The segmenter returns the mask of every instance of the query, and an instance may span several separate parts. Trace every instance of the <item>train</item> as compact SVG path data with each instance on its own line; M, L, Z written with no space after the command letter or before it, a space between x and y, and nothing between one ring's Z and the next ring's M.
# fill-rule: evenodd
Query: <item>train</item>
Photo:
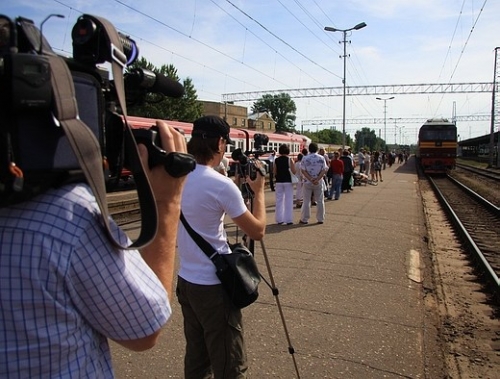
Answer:
M251 155L256 153L259 159L265 162L272 151L278 152L279 146L286 143L290 149L290 157L295 160L298 154L305 148L307 149L311 141L309 137L299 134L286 132L280 133L267 133L260 131L249 129L243 129L231 128L230 137L235 143L235 145L227 145L225 155L228 159L229 163L229 175L234 174L235 162L232 157L233 151L240 148L244 154ZM128 116L127 121L132 128L148 128L155 124L155 120L136 116ZM185 122L164 120L170 125L178 129L185 137L188 142L191 137L193 124ZM266 145L258 146L255 145L255 135L264 134L268 137L268 141ZM128 174L125 170L124 175Z
M433 118L426 121L419 129L416 157L424 173L431 174L443 174L455 168L457 153L457 129L456 124L443 118Z
M458 142L458 157L463 160L473 161L495 165L500 167L499 155L500 149L500 130L491 134L491 133L480 136L467 139ZM490 150L492 147L492 155L490 155Z

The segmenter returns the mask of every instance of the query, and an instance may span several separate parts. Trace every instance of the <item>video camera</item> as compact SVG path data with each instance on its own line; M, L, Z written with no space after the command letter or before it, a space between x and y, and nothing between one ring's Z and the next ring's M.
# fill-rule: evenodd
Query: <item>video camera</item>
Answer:
M244 177L248 176L253 180L255 180L258 171L262 176L266 176L266 171L262 166L258 167L254 162L259 159L259 156L263 155L270 152L262 150L262 146L267 145L269 141L269 137L264 134L254 134L254 150L250 151L243 152L240 148L234 150L231 156L233 160L239 162L239 174Z
M75 118L84 122L98 141L106 181L109 189L117 184L123 168L128 164L135 164L128 158L130 150L136 142L144 143L148 148L151 164L162 164L171 175L179 177L193 170L196 163L190 154L167 153L161 147L159 136L154 129L132 130L133 137L126 138L129 126L125 124L126 106L120 99L121 92L133 97L150 92L159 93L172 97L183 97L184 89L181 84L162 75L143 69L131 69L123 76L123 69L133 63L139 54L135 41L113 29L113 34L118 33L120 42L113 44L108 34L110 24L104 19L89 15L80 16L72 30L73 58L64 58L57 55L33 21L20 17L14 20L0 14L0 207L28 199L45 190L65 183L85 180L74 147L59 122L64 115L65 105L76 102L77 109ZM58 76L52 63L51 57L62 58L71 74L72 82L67 91L54 88L54 77ZM121 69L118 76L113 70L113 80L109 80L109 72L97 65L105 62L118 63ZM62 98L65 93L71 93L67 98ZM59 103L59 112L53 111ZM51 14L41 24L50 19Z

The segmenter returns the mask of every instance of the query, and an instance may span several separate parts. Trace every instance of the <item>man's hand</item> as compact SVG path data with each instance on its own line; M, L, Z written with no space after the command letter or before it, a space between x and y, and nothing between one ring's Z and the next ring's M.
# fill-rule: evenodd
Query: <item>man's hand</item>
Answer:
M253 180L247 175L245 179L245 182L249 185L251 189L254 193L261 192L263 193L265 185L265 176L259 171L263 167L261 162L255 159L254 163L257 169L256 176L254 180Z
M175 255L178 225L180 216L180 207L182 192L187 176L175 178L168 174L163 165L158 165L152 168L147 167L148 153L147 148L143 145L139 144L138 146L142 161L149 179L156 199L158 214L158 230L155 239L147 246L140 251L143 258L156 274L165 287L170 298L172 297L173 291L173 278L175 262ZM158 120L156 124L159 130L162 147L167 153L174 152L187 153L186 143L184 136L166 123Z
M165 168L161 165L151 168L148 167L148 151L144 145L139 144L138 147L141 158L155 196L157 203L179 200L186 177L174 178L166 172ZM160 135L162 148L168 153L173 152L187 153L187 149L185 139L183 135L163 121L157 121L156 124Z

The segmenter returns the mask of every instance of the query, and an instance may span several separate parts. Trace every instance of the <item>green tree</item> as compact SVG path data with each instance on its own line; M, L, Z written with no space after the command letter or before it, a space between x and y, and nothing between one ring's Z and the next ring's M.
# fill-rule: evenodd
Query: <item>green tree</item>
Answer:
M276 123L276 131L295 131L295 119L296 105L288 93L281 93L277 95L266 94L252 105L252 111L256 112L260 110L265 109L269 112Z
M375 130L365 127L360 130L357 130L355 136L356 143L355 146L355 151L359 151L361 148L365 148L371 151L383 149L385 145L383 142L383 140L377 137Z
M184 95L180 98L173 98L167 97L161 94L151 93L141 90L140 91L127 89L127 101L134 100L128 107L128 113L131 115L157 119L175 120L187 122L192 122L203 114L203 106L197 99L197 94L191 78L187 78L183 81L184 91ZM142 57L132 65L129 69L142 68L157 73L159 73L178 82L180 81L176 68L172 65L162 65L159 69Z
M323 129L316 132L306 131L302 133L308 137L314 142L321 143L326 143L331 144L342 145L342 132L332 129ZM349 144L350 140L349 136L346 136L346 142L347 146L351 146Z

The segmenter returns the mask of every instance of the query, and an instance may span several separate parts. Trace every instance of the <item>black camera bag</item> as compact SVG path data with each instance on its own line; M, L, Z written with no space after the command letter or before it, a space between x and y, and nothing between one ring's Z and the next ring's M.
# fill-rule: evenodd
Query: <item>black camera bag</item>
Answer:
M190 235L200 248L214 264L216 269L216 274L234 306L240 309L245 307L255 302L259 295L258 288L261 278L256 262L253 255L248 248L240 243L230 244L231 254L220 254L189 225L181 211L181 220L184 226Z

